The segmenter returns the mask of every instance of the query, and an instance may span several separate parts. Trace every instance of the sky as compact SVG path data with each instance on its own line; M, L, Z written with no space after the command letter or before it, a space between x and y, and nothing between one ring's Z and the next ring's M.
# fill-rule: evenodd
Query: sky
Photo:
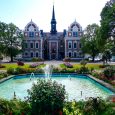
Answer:
M100 14L102 10L102 9L105 5L105 3L109 0L0 0L0 20L1 22L10 23L12 22L13 23L18 27L23 30L27 24L28 23L32 20L34 22L38 25L39 29L43 29L44 32L49 32L51 27L50 22L51 22L53 5L54 2L55 11L55 15L57 23L57 31L62 33L63 29L68 29L68 26L70 26L70 24L76 20L82 27L83 29L86 28L87 25L94 23L100 24Z

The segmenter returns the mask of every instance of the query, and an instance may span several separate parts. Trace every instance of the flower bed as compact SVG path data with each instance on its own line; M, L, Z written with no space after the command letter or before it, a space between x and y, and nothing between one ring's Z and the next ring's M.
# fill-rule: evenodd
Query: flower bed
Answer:
M34 63L29 66L31 68L35 68L40 65L43 65L45 63Z
M73 68L73 65L68 62L64 63L64 65L68 68Z

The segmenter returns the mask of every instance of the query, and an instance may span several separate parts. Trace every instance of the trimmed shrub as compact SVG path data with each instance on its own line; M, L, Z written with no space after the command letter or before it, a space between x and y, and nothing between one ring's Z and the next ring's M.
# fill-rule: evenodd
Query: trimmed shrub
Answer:
M15 69L13 68L8 68L7 71L8 74L15 74Z
M99 65L99 68L104 68L109 66L111 65L106 65L108 64L104 65Z
M21 74L25 73L24 69L20 67L18 67L14 69L14 74Z
M57 115L55 114L61 110L62 111L65 98L65 87L60 84L59 85L56 81L41 79L40 78L37 82L37 84L33 84L32 89L30 90L28 90L28 101L30 102L32 109L32 115L53 115L51 114Z
M41 58L37 58L35 57L31 59L33 60L31 61L36 62L40 62L45 60Z
M82 74L86 74L89 73L89 69L86 67L81 67L78 72L78 73Z
M59 73L60 71L61 70L57 67L53 67L53 73Z
M25 64L23 62L19 61L17 63L18 66L23 66Z
M1 64L0 63L0 68L5 68L5 66Z

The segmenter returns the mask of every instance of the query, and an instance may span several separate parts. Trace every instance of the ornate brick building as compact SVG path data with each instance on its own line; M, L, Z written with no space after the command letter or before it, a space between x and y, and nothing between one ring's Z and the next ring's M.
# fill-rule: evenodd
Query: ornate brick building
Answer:
M43 32L43 30L39 30L39 27L31 20L26 26L24 30L24 36L23 45L24 43L23 52L23 58L27 60L29 60L33 58L34 57L46 59L51 60L53 59L60 60L66 57L69 57L73 59L81 59L83 58L81 49L80 38L82 34L82 29L79 23L76 22L76 21L71 24L67 31L65 30L62 32L57 32L56 25L57 24L55 16L54 5L53 8L51 23L51 31L49 32Z

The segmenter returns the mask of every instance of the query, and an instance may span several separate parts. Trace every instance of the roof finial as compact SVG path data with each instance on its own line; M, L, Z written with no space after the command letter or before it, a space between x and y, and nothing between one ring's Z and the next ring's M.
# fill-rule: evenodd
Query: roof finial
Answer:
M76 23L76 19L75 17L75 21Z
M54 7L54 2L56 1L53 0L53 5Z
M32 23L32 18L31 21Z

